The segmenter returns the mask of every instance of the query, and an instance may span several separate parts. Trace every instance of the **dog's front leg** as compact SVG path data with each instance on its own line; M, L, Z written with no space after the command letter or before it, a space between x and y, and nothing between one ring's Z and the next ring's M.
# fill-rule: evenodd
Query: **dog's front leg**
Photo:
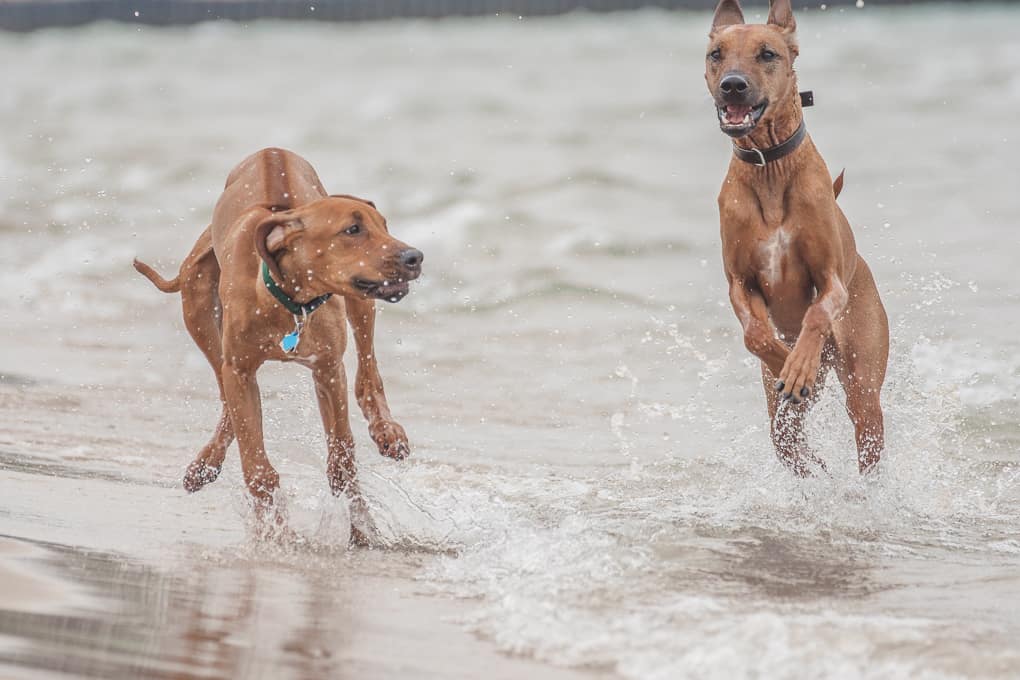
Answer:
M339 360L335 361L319 360L313 368L313 381L327 443L327 475L331 489L336 496L342 493L356 494L356 469L354 453L355 447L349 421L346 372L343 365Z
M777 337L769 316L765 300L758 291L751 288L745 280L736 276L730 276L730 285L729 294L732 307L742 325L745 347L762 361L774 375L779 375L789 354L789 350Z
M849 298L847 290L838 274L834 272L827 274L816 298L808 308L803 319L801 331L793 349L785 361L776 384L777 391L782 392L782 399L791 399L796 403L802 398L808 397L821 365L821 355L826 341L832 331L833 323L846 308Z
M355 447L349 421L346 372L338 356L337 361L318 361L313 370L313 379L321 416L325 431L328 452L327 463L327 475L332 492L337 496L344 494L349 498L351 505L351 542L357 545L368 545L368 539L358 524L372 526L365 501L358 487L356 473Z
M263 434L261 401L259 389L255 376L259 364L228 358L224 363L222 370L224 395L239 445L242 471L249 492L264 508L272 503L273 495L279 485L279 475L269 461L265 451ZM225 354L230 358L233 354L228 350Z
M358 359L358 366L355 381L355 393L357 401L369 425L369 432L381 455L400 460L410 454L408 438L402 426L393 419L389 409L375 354L374 343L374 334L376 313L375 302L371 300L347 298L347 317L353 331Z

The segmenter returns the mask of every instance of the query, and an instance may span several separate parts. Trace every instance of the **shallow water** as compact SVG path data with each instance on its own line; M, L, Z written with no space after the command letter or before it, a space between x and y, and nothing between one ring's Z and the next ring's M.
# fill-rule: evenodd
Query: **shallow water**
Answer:
M1006 678L1020 676L1020 407L1020 326L1015 268L1020 44L1013 34L1020 12L1008 5L802 12L800 84L817 94L807 124L833 172L849 167L842 203L891 313L893 352L886 391L888 449L881 476L858 479L851 430L834 387L811 416L809 436L832 475L794 480L771 454L757 369L743 349L720 269L715 196L728 159L701 76L707 13L659 13L344 25L210 25L161 30L116 25L0 37L0 59L9 64L0 93L0 287L0 575L0 673L6 677L367 677L745 677ZM308 376L296 367L269 366L262 377L270 455L281 471L288 514L303 543L280 547L252 539L234 452L219 482L191 497L178 487L182 472L218 416L211 372L183 329L177 298L159 294L129 267L134 254L172 272L205 224L227 171L244 155L266 144L293 148L311 160L330 190L373 197L400 238L426 251L426 275L407 300L383 310L377 348L392 408L413 439L415 456L400 465L376 456L359 417L355 421L363 483L379 533L374 550L345 552L346 508L325 493L322 440Z

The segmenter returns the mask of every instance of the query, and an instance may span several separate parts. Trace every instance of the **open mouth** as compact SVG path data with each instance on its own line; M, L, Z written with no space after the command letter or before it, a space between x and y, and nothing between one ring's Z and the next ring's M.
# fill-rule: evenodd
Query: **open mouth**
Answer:
M754 129L766 109L768 102L764 101L756 106L725 104L717 107L717 113L722 131L733 137L740 137L744 136Z
M403 279L398 280L371 281L364 279L356 279L351 282L356 289L367 297L383 300L394 303L399 301L409 293L409 282Z

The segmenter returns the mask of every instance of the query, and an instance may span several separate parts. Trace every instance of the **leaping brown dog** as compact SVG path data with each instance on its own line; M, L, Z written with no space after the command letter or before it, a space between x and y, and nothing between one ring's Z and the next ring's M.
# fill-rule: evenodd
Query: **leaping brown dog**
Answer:
M231 172L215 209L211 225L203 232L174 279L167 282L149 266L135 259L134 267L164 292L181 292L185 326L214 369L223 407L215 433L186 471L183 487L192 492L217 479L229 444L237 437L245 483L261 508L271 503L280 478L267 457L263 436L261 400L255 373L266 360L294 361L311 369L328 448L327 473L332 492L356 495L354 444L349 421L347 383L342 359L347 339L344 317L352 326L358 357L355 393L381 455L401 459L409 453L407 435L390 414L374 351L375 299L398 302L421 272L422 253L390 236L385 220L370 201L346 195L328 196L310 163L292 152L270 148L249 156Z
M805 446L802 430L804 416L817 394L825 369L834 368L846 394L846 408L854 425L860 472L865 472L877 465L884 447L884 427L880 396L888 361L888 321L872 273L856 250L854 235L836 200L842 185L842 175L831 185L829 171L805 129L794 64L799 51L790 0L773 0L766 25L746 25L738 0L721 0L714 15L706 61L706 81L716 104L721 130L733 139L733 155L719 198L723 255L731 303L743 329L745 346L761 360L773 442L780 459L800 475L810 474L810 463L822 464Z

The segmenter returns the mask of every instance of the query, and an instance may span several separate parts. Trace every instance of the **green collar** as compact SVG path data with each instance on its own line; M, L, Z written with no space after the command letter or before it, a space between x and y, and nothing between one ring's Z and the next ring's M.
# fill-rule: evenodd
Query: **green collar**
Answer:
M303 317L309 315L331 298L332 294L328 293L315 298L304 304L297 303L286 294L273 279L267 265L263 260L262 265L262 277L265 284L270 293L293 315L297 317Z

